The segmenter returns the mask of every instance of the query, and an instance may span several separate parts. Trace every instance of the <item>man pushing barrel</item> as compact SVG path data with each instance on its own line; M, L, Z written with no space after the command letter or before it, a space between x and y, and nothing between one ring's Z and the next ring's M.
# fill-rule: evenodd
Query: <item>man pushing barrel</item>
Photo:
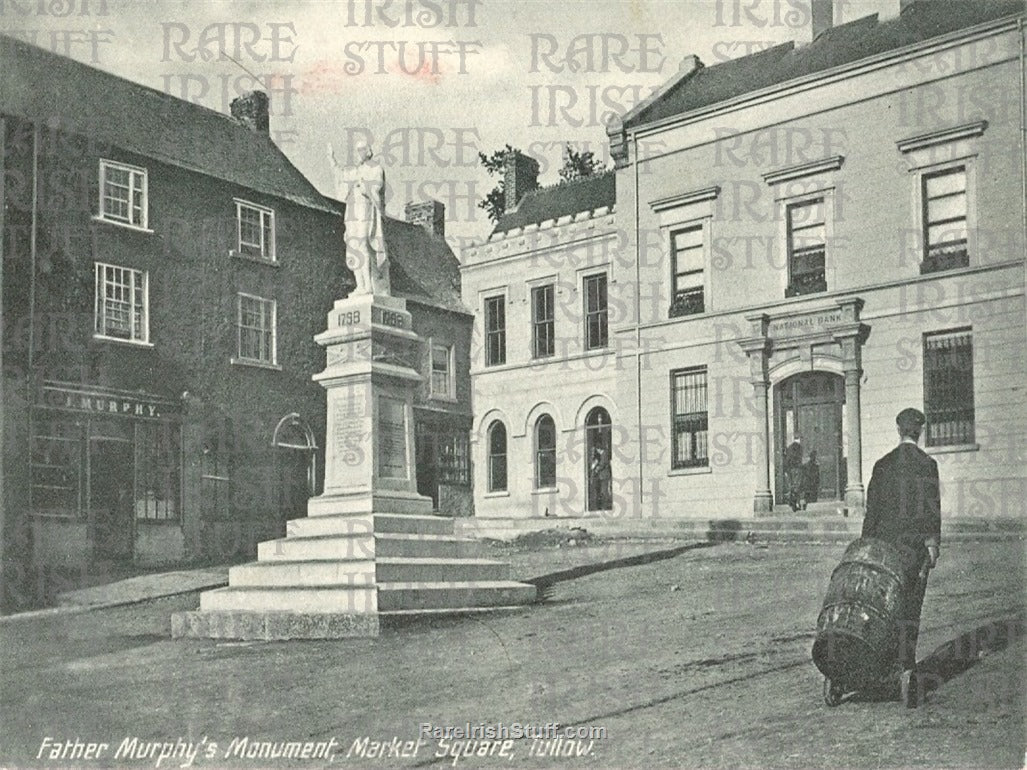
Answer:
M917 445L925 420L924 414L917 409L907 408L898 413L896 421L901 443L875 463L867 492L865 517L861 536L876 538L908 549L913 557L909 566L908 582L910 590L899 621L899 642L896 667L899 674L902 700L911 708L919 703L916 675L916 649L921 612L928 571L937 564L940 544L940 489L937 462Z

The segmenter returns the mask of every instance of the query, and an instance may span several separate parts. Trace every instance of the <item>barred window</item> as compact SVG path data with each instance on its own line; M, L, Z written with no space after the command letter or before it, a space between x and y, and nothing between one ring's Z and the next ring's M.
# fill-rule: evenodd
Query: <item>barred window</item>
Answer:
M276 364L276 302L270 299L239 293L237 297L238 358L243 361L271 364Z
M180 439L178 426L165 423L139 423L136 427L136 489L135 514L137 519L152 520L172 520L178 518L180 490Z
M238 251L243 255L271 261L275 260L274 210L236 199L237 215L237 229Z
M505 425L497 420L489 426L487 443L488 451L488 471L487 488L489 492L507 491L507 438Z
M532 349L534 358L551 357L555 351L554 326L554 286L550 284L532 288L531 293L532 315Z
M585 329L585 350L591 350L608 347L608 313L607 278L606 274L598 274L584 277Z
M505 343L506 322L505 315L505 296L494 296L485 299L486 366L501 365L505 363L506 348Z
M927 420L925 446L938 446L968 444L974 443L974 425L975 421L974 400L972 335L970 328L939 333L925 334L924 339L924 411Z
M671 373L672 426L673 446L672 469L706 466L709 464L708 451L707 373L706 367L675 371Z
M788 249L788 285L785 296L793 296L826 291L826 274L825 269L826 237L825 198L817 198L786 206Z
M147 173L146 169L100 159L99 175L100 185L100 197L99 218L142 228L147 228Z
M543 415L538 418L535 428L535 489L542 489L552 488L556 486L556 433L555 424L551 415Z
M672 302L669 316L673 317L704 312L704 279L705 251L703 237L703 226L700 224L672 233Z
M958 267L968 266L968 228L967 175L965 166L958 167L922 175L923 222L925 251L922 272L930 272Z
M102 263L95 263L95 333L99 336L136 342L148 342L148 277L146 272Z

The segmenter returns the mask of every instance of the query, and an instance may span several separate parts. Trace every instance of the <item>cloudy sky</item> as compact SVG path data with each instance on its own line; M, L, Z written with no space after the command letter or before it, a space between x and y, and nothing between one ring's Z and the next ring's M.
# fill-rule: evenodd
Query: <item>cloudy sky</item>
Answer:
M610 111L624 112L675 73L683 56L695 53L708 65L806 34L807 13L794 11L805 0L435 0L8 0L0 3L0 30L108 71L225 113L236 94L261 85L272 95L271 132L290 159L321 190L332 195L333 181L325 157L329 141L344 160L359 137L367 139L387 165L390 215L402 216L404 202L434 197L446 203L448 235L455 246L488 233L490 223L476 204L494 184L478 165L477 150L489 152L510 142L541 159L543 184L554 183L565 143L608 157L603 121ZM870 13L885 0L844 0Z

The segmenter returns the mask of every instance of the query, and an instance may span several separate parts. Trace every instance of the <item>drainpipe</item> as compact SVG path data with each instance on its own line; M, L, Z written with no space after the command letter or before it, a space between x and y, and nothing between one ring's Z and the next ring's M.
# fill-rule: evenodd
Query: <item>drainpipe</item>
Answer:
M1021 14L1017 21L1018 40L1019 44L1020 84L1019 94L1020 110L1020 117L1021 199L1022 222L1024 243L1027 248L1027 93L1027 70L1025 70L1025 41L1024 18ZM1024 282L1025 302L1027 302L1027 259L1024 261ZM1025 330L1027 330L1027 310L1025 310Z
M640 322L641 324L641 283L640 264L641 252L639 236L640 217L639 198L639 164L640 160L637 133L631 136L634 147L634 218L636 303L635 324L636 358L636 402L638 461L638 490L639 516L641 520L645 496L644 491L643 437L642 412L642 351Z
M3 318L3 278L5 227L5 161L6 119L0 114L0 330L4 329ZM4 475L5 439L4 422L5 408L0 408L0 565L6 563L5 555L4 526L7 512L11 509L2 492L10 488L3 483ZM5 379L3 375L3 344L0 344L0 405L5 404L4 393ZM6 609L6 596L0 592L0 613ZM6 581L0 574L0 585L6 585Z

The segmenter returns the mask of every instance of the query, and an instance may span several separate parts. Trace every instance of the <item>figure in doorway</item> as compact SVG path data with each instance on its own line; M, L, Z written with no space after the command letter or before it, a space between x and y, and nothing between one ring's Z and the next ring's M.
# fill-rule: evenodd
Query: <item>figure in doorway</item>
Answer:
M810 450L808 457L803 469L804 492L802 509L805 509L806 504L816 502L819 496L820 482L820 471L818 463L816 450Z
M612 509L612 497L610 460L608 452L602 446L597 446L593 450L589 468L589 480L592 487L592 498L595 502L595 510L603 511Z
M803 452L800 438L796 437L786 449L784 456L784 468L786 488L786 501L793 512L798 511L802 502L804 493Z

